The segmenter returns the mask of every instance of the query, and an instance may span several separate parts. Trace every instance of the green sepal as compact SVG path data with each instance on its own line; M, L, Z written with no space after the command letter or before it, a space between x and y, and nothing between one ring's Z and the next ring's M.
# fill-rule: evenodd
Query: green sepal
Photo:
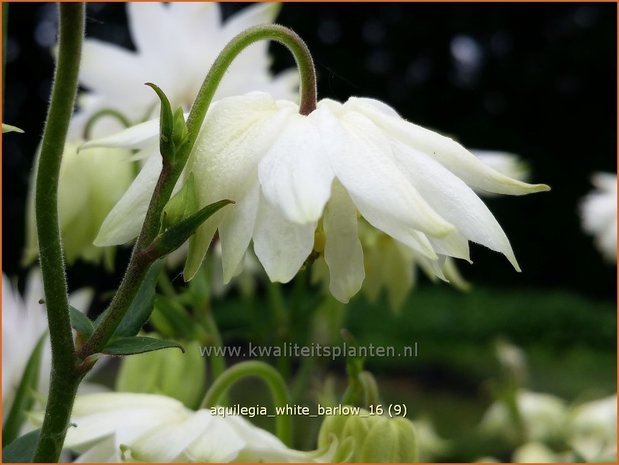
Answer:
M13 441L8 446L3 447L2 458L2 463L30 463L33 461L35 449L37 445L40 433L40 429L37 429L26 434Z
M19 133L24 133L24 131L18 127L3 123L2 124L2 132L3 134L6 133L14 132Z
M70 319L72 328L76 330L78 334L86 338L89 338L94 330L94 322L87 317L84 313L72 306L70 306Z
M174 131L174 116L172 112L170 101L162 90L155 84L149 82L144 84L154 89L160 100L160 150L161 154L165 160L172 162L175 154L173 137Z
M171 198L163 209L161 221L161 230L164 231L174 224L178 223L191 215L198 210L198 201L195 186L195 180L192 172L187 179L180 190Z
M164 260L157 260L151 266L139 288L127 312L114 333L114 337L129 337L137 335L150 316L153 311L157 280L160 272L164 265Z
M34 403L34 398L32 393L36 391L38 386L40 369L43 349L47 333L44 333L33 350L26 365L18 387L10 410L3 424L2 433L2 441L3 447L16 439L23 423L27 412L31 409Z
M146 251L156 254L157 257L161 257L172 252L182 245L196 230L200 225L223 207L234 202L230 200L222 200L208 205L185 219L169 227L155 238Z
M174 341L164 340L142 336L137 336L133 337L121 337L113 338L101 352L104 354L109 355L119 356L137 354L170 348L177 348L184 352L185 351L181 344Z

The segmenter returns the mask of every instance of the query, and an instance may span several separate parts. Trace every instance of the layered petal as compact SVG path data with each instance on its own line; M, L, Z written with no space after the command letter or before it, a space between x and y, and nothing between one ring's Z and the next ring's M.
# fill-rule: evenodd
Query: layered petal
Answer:
M401 241L406 243L416 230L435 236L444 236L453 231L454 227L438 215L419 194L398 169L392 159L390 142L376 125L359 113L348 112L337 115L342 109L336 104L321 105L320 125L322 139L330 141L327 147L331 165L337 177L347 190L362 215L374 226Z
M335 298L345 303L360 290L365 275L363 257L363 252L357 229L357 216L356 209L349 195L340 183L336 181L333 186L333 192L324 214L323 225L326 238L325 243L325 260L329 268L330 280L330 292Z
M344 106L352 110L363 113L392 137L408 145L412 148L432 156L436 160L471 187L494 193L519 195L550 190L548 186L543 184L528 184L508 177L489 167L455 141L432 131L399 118L396 113L384 104L373 99L361 98L350 98Z
M155 156L147 159L146 163L135 180L120 200L114 207L104 221L95 240L95 246L107 246L123 244L135 238L139 233L145 218L149 203L162 167L161 157Z
M455 225L459 233L467 239L504 254L516 269L520 270L507 237L490 211L479 197L460 179L431 157L408 146L400 143L394 143L393 155L407 176L417 188L421 194L440 215ZM465 244L460 241L460 246L455 243L455 249L448 249L436 250L439 253L460 258L469 258L455 253L459 247L464 250Z
M271 281L285 283L291 280L299 270L311 252L313 247L316 223L299 224L291 222L280 212L278 208L270 204L265 198L261 197L253 236L254 242L254 250Z
M259 176L263 194L272 204L277 205L290 220L301 224L316 221L321 217L323 209L331 193L331 185L334 175L320 137L315 115L305 116L295 114L290 117L287 125L281 129L281 133L268 150L259 166Z

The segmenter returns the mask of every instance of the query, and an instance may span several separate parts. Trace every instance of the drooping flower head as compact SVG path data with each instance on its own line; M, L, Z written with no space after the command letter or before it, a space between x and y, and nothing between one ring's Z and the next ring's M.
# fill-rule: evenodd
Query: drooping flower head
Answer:
M515 268L519 267L507 237L494 217L473 189L486 192L517 195L548 190L546 185L525 183L508 177L490 168L453 140L404 120L390 107L379 101L365 98L351 98L344 104L326 98L307 116L298 114L298 105L263 93L251 93L243 96L222 99L211 107L186 168L195 177L199 205L206 205L225 198L236 201L235 208L219 212L201 226L191 240L184 275L187 280L195 274L217 230L222 244L224 277L227 281L234 275L250 243L272 281L287 282L296 274L313 250L316 230L324 233L324 257L330 271L330 291L337 299L346 302L359 290L364 278L363 253L358 234L358 216L427 260L436 275L443 276L442 265L447 257L469 260L469 241L476 242L505 255ZM158 171L156 167L138 184L134 184L108 217L97 240L101 246L124 242L137 235L140 223L134 214L154 185ZM148 123L89 145L144 147L157 141L157 123Z

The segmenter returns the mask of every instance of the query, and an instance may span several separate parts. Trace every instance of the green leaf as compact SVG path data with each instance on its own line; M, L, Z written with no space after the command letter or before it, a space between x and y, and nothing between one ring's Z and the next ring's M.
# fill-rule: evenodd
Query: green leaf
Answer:
M112 339L102 351L102 353L109 355L114 355L119 356L136 354L171 348L177 348L184 352L184 348L178 343L174 341L167 341L149 337L139 336L134 337L120 337Z
M165 160L172 162L174 158L175 150L173 138L174 128L174 117L169 100L163 91L156 85L150 82L145 84L153 89L159 97L161 103L160 110L160 150L161 154Z
M93 321L89 319L86 315L79 310L72 306L70 306L70 314L71 326L80 334L86 337L86 338L90 337L94 329L94 325Z
M149 248L152 247L159 256L163 256L172 252L182 245L195 231L202 223L223 207L234 202L230 200L222 200L208 205L185 219L171 226L157 236Z
M2 133L7 133L11 132L24 133L24 131L23 130L19 128L8 124L2 123Z
M38 387L40 367L41 363L43 349L47 333L45 333L40 338L37 344L33 350L25 367L24 372L18 387L10 410L3 425L2 432L2 441L3 447L16 439L18 435L25 418L25 414L32 408L34 401L32 394Z
M164 264L164 260L157 260L151 267L147 273L137 293L126 314L114 333L114 337L129 337L137 335L142 327L149 318L154 308L155 291L158 277Z
M3 447L2 460L3 463L27 463L32 462L35 450L39 437L40 429L37 429L26 434L20 437L5 447Z

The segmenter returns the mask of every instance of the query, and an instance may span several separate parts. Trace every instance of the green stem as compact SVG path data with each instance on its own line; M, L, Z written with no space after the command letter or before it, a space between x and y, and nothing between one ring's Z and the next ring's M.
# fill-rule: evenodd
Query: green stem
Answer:
M258 377L266 383L270 390L276 407L280 407L284 408L291 403L290 396L285 382L279 372L265 362L255 361L247 361L238 363L225 371L215 380L206 394L201 404L201 408L209 408L217 405L220 400L225 396L227 392L235 383L244 378L251 377ZM292 437L292 416L288 415L276 415L276 432L278 437L287 445L291 445Z
M211 345L215 347L223 347L223 342L217 324L210 308L205 311L206 313L204 323L211 339ZM225 372L225 360L223 355L216 354L214 350L210 357L211 371L212 378L216 380L221 374Z
M122 113L116 110L112 109L102 109L92 115L87 122L84 128L83 132L83 136L85 140L89 140L91 137L92 130L95 124L101 119L105 117L110 117L115 119L125 128L132 126L131 121L125 117Z
M63 150L77 92L79 67L84 30L84 5L80 3L59 4L59 53L50 103L42 140L36 183L35 205L38 239L52 353L52 365L49 398L38 444L34 457L35 462L56 462L59 458L67 428L75 394L81 378L76 368L77 362L70 321L67 288L58 218L57 194L59 174Z

